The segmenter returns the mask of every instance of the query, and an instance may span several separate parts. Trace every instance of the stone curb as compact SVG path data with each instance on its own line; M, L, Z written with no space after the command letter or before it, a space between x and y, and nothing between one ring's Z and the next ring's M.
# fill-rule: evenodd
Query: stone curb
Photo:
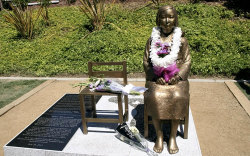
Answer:
M66 81L85 81L89 79L87 78L67 78L47 77L0 77L0 81L1 79L16 80L47 80L47 81L35 88L29 92L25 94L16 100L12 102L4 107L0 109L0 116L1 116L14 107L30 97L31 96L40 90L44 88L48 85L57 80ZM234 83L234 82L238 82L235 80L229 80L207 79L189 79L190 82L214 82L225 83L229 89L248 114L249 116L250 114L250 102ZM131 82L144 82L145 80L145 78L128 78L128 81ZM240 82L250 82L250 80L243 80L241 81L237 81Z
M235 84L234 82L229 81L225 81L225 83L229 89L235 97L239 103L240 103L243 108L247 113L250 117L250 101L248 99L242 92Z
M54 80L71 81L85 81L89 79L87 78L70 78L64 77L66 78L60 77L0 77L0 81L1 79L18 80ZM236 82L250 82L250 80L240 80L224 79L187 79L191 82L217 82L224 83L225 81ZM131 82L144 82L145 80L145 78L128 78L128 81Z
M50 84L56 80L48 80L46 81L40 85L30 91L14 101L4 107L0 109L0 116L1 116L10 110L24 101L30 97L34 94L36 93Z

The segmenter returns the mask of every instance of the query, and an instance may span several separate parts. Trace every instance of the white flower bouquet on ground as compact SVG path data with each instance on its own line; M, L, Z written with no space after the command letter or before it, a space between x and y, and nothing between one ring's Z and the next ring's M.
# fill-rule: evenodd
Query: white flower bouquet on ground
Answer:
M146 139L140 134L138 130L135 126L129 127L128 126L126 123L124 123L117 126L116 131L117 135L114 136L123 142L128 144L137 149L147 153L147 155L152 156L157 156L157 153L156 153L148 148L148 144Z
M75 87L80 86L80 87L84 86L88 86L90 90L90 91L107 92L117 93L121 93L125 95L139 95L144 93L147 89L148 88L142 87L138 87L131 84L124 86L115 81L104 79L92 77L89 79L89 83L79 83L73 86Z

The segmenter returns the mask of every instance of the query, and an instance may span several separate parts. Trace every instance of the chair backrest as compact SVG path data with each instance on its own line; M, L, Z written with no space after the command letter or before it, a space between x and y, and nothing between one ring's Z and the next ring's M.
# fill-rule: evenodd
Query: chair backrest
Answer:
M124 62L88 62L88 71L89 77L101 77L118 78L123 78L123 84L126 85L127 83L127 66L126 61L122 61ZM93 68L95 66L121 66L122 68L122 70L118 70L116 69L112 71L94 71Z

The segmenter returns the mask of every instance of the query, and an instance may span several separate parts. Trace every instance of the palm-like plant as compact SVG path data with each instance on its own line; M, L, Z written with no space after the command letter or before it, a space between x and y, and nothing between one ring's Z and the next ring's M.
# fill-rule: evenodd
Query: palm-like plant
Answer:
M85 14L90 21L92 26L93 26L94 30L101 30L104 24L105 18L106 17L105 12L105 6L104 1L106 0L80 0L80 1L82 5L79 7L81 11Z
M23 10L23 11L27 9L28 5L28 4L30 0L11 0L11 3L13 3L15 7L16 5L18 8Z
M34 24L34 20L32 16L33 16L33 10L29 9L23 11L23 10L18 7L10 5L13 11L12 12L5 10L7 14L5 14L3 15L7 22L8 22L13 25L20 34L22 37L30 39L33 37ZM40 10L39 10L36 21L37 20L40 14Z

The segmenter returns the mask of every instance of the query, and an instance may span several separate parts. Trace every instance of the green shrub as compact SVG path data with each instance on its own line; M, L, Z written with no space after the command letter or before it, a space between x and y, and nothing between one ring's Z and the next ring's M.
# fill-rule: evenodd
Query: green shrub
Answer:
M2 22L2 17L0 12L0 29L0 74L3 75L13 74L41 76L49 76L67 74L78 74L87 73L87 61L117 61L128 60L128 72L143 72L142 59L146 42L151 34L152 28L155 24L155 18L157 10L146 7L134 12L123 9L117 4L107 10L106 22L115 24L105 24L102 30L94 32L88 35L89 32L88 27L90 23L88 19L84 14L80 14L77 7L70 7L50 8L50 20L53 21L49 27L45 27L40 21L38 24L38 32L33 40L17 39L15 30L9 24ZM175 5L179 14L179 24L189 42L192 59L191 73L198 75L234 75L243 69L250 68L249 39L248 35L249 31L249 20L243 19L235 19L233 12L228 10L223 7L212 6L201 4Z
M186 33L186 36L189 42L193 60L192 61L192 74L205 75L226 75L228 76L237 74L240 70L250 67L249 58L249 40L246 34L248 32L247 28L249 25L249 20L231 20L234 16L233 12L228 10L223 7L209 7L206 5L199 4L190 6L180 5L176 7L180 16L180 24L183 29Z

